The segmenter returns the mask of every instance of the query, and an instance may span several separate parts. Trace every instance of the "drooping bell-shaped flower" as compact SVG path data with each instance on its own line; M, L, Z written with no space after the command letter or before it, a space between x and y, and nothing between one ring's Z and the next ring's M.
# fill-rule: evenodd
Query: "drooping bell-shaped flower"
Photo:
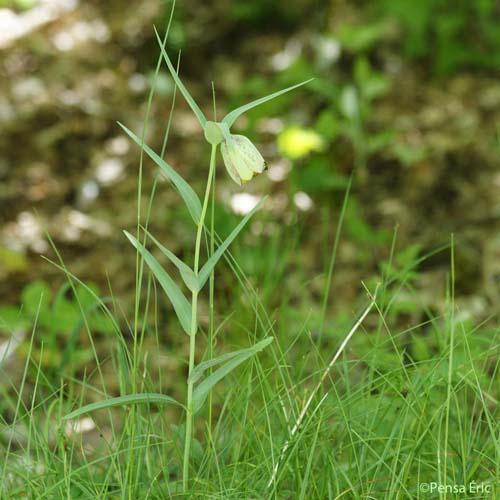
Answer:
M231 144L226 140L221 143L221 150L224 163L227 170L232 179L239 185L243 185L250 180L256 175L262 173L265 167L265 162L263 157L253 143L246 137L242 135L231 135Z

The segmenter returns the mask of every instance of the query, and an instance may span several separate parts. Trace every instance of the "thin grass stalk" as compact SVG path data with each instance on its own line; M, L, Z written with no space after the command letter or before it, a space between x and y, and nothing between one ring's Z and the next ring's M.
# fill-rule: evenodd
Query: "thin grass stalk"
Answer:
M139 336L140 294L142 286L144 270L144 262L138 250L136 254L135 279L135 288L136 292L134 310L133 343L132 368L132 393L137 393L137 375L139 371L139 359L141 340L144 335ZM142 129L141 138L142 146L140 152L137 195L137 214L136 237L140 242L140 232L142 213L141 209L143 185L144 144L146 136L148 123L156 87L156 79L161 66L161 54L158 59L154 75L154 81L149 93L144 121ZM130 421L128 418L125 424L125 428L130 427L130 442L134 443L136 435L136 425L137 409L133 405L130 412ZM132 500L133 496L133 475L129 472L133 470L135 457L131 450L128 462L127 471L129 487L128 490L128 499ZM175 0L174 0L163 42L164 45L167 40L175 6Z
M379 286L377 284L377 288L371 298L370 302L360 317L351 329L345 338L323 373L317 385L316 385L302 409L290 433L289 437L285 443L276 462L270 479L266 487L270 488L274 483L281 463L295 435L299 429L305 417L312 402L322 385L324 381L329 374L333 366L344 350L351 338L357 330L371 310L375 303ZM323 402L328 392L327 392L320 402Z
M444 484L447 472L447 466L449 439L450 408L452 392L454 354L455 342L455 268L454 245L454 236L452 232L451 238L450 271L449 298L449 314L448 318L449 324L449 354L448 365L447 388L447 393L445 409L445 428L443 448L443 465L441 477Z
M318 344L321 345L322 340L327 308L330 295L333 274L336 260L337 252L346 211L348 201L352 184L353 175L349 179L348 185L346 190L338 223L329 263L323 296L323 299L321 311L321 320L319 330Z

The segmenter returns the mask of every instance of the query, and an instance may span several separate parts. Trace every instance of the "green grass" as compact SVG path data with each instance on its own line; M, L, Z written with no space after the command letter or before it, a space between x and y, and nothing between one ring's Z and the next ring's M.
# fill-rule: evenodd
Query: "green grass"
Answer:
M399 284L394 282L385 292L386 309L379 303L379 312L372 312L321 388L290 445L271 488L266 488L276 461L305 402L325 370L330 356L342 340L342 330L325 340L321 353L309 334L307 319L301 324L280 320L273 324L259 305L258 297L249 289L243 304L233 303L239 322L231 322L232 336L241 345L272 332L277 341L268 353L254 358L218 386L214 398L214 417L211 431L198 422L192 462L192 478L186 498L439 498L419 493L419 483L459 485L475 482L491 485L491 492L475 498L497 498L499 472L498 411L498 330L457 319L460 311L450 296L446 313L404 330L392 330L390 303L398 300L391 290ZM28 355L20 386L3 387L2 410L2 493L4 498L182 498L179 492L183 449L182 413L153 404L104 410L91 414L98 431L67 436L64 415L88 399L103 399L106 392L97 373L98 366L104 374L120 364L120 351L116 347L108 360L102 352L94 372L79 379L64 379L56 385ZM140 392L167 392L164 369L153 370L154 351L141 353ZM408 339L420 337L428 343L428 353L414 353ZM159 340L162 331L145 334ZM448 494L448 498L471 498L464 495ZM288 312L283 304L281 313L285 319ZM157 351L165 352L158 340Z
M202 310L214 312L200 317L196 346L173 319L166 297L178 283L153 279L140 244L155 242L142 230L149 227L150 208L138 213L137 240L136 300L130 313L111 296L102 299L68 270L54 245L54 263L65 275L80 313L80 337L65 352L65 366L61 372L43 360L46 346L37 324L44 297L39 296L29 339L17 354L24 363L20 373L10 372L8 363L1 364L0 498L137 499L186 498L229 499L472 498L471 485L483 488L474 498L498 498L500 494L499 393L499 327L492 318L477 325L461 309L454 296L453 240L444 309L433 313L419 296L417 282L423 257L415 247L398 253L395 236L389 260L380 264L380 275L367 277L368 289L374 294L377 282L381 284L374 305L359 283L359 297L348 313L334 318L331 297L343 291L334 286L337 252L347 200L339 214L338 226L321 228L329 251L321 274L323 297L311 299L311 276L299 266L290 282L287 264L294 263L300 250L301 226L277 228L272 241L246 231L224 254L225 261L209 279L214 292L199 292ZM252 346L272 335L275 342L223 377L193 423L193 437L186 414L185 386L188 372L212 356L213 338L217 355ZM196 261L205 249L208 262L224 239L214 232L215 210L209 209L205 227L200 222L196 199L187 205L198 226ZM96 335L84 295L93 299L92 307L108 318L106 335ZM144 138L154 92L153 84L142 136L135 141L142 144L138 188L139 207L145 196L142 189ZM84 343L94 359L83 366L77 365L78 346ZM371 310L345 348L338 351L350 331L371 304ZM184 199L190 196L189 186L174 182ZM207 198L216 191L210 176L206 186ZM146 205L151 208L157 187L156 182ZM463 487L470 489L467 493L441 491ZM192 277L187 270L182 277L189 284ZM170 312L167 323L162 320L166 307ZM334 353L341 353L329 369ZM170 122L161 154L163 159ZM172 405L166 395L181 403ZM198 261L193 272L198 279ZM184 360L190 350L189 366ZM199 172L204 179L209 169ZM189 473L186 479L186 453Z

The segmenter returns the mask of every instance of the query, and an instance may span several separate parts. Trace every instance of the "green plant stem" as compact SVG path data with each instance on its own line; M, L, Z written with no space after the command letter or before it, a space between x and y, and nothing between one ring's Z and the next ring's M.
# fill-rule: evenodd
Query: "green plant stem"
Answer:
M207 359L209 360L213 359L214 335L214 289L215 285L214 280L214 267L210 273L209 282L209 318ZM212 182L212 196L210 220L210 228L209 251L210 257L214 256L215 248L215 231L214 227L215 221L215 195L216 171L214 171ZM208 438L209 442L213 441L211 434L212 428L212 403L213 393L211 389L208 396L208 416L207 420ZM217 121L217 112L214 83L212 81L213 111L213 118L216 123ZM212 372L211 367L208 372L209 376Z
M212 180L215 169L215 162L217 146L212 144L209 172L201 215L198 222L195 246L195 253L193 270L195 275L198 276L199 267L201 240L205 219L212 186ZM189 477L189 462L191 445L193 430L193 389L194 383L188 379L187 390L186 417L186 428L183 467L183 489L186 493ZM197 326L197 311L199 290L194 289L192 293L191 325L189 355L189 374L190 376L194 368Z
M208 341L208 348L207 359L209 360L213 359L214 335L214 269L211 270L209 281L209 318ZM214 173L212 184L212 200L211 207L210 230L210 256L214 255L215 249L214 227L215 211L215 175ZM212 399L213 393L211 389L208 398L208 418L207 423L208 431L210 434L212 427ZM209 369L209 376L212 372L212 369Z

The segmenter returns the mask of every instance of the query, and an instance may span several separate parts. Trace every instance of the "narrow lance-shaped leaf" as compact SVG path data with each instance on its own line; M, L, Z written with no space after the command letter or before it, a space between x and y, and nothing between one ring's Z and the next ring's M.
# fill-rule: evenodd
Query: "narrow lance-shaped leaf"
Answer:
M203 113L186 88L177 73L177 72L171 62L160 36L155 27L155 33L159 43L162 55L166 62L170 72L176 84L199 121L204 130L207 121Z
M208 260L201 269L198 277L200 290L203 287L210 275L210 273L217 263L229 246L247 223L253 215L267 198L265 195L257 204L242 220Z
M165 247L144 228L143 229L148 236L148 238L152 240L166 257L176 266L179 271L184 282L188 288L192 291L197 291L199 288L199 282L193 270L173 253Z
M222 119L222 123L224 123L231 127L239 116L253 108L258 106L266 102L284 94L299 87L308 83L314 79L312 78L305 81L282 90L276 92L264 97L260 98L235 109L229 113Z
M221 355L217 357L200 363L195 367L189 377L188 381L195 383L201 378L204 372L208 369L228 361L233 358L238 357L245 359L247 358L249 353L251 355L263 349L273 341L273 337L268 337L251 347L242 349Z
M244 361L263 349L273 341L273 337L268 337L252 347L245 350L245 352L233 357L229 361L206 378L196 387L193 393L193 411L196 412L200 410L205 400L213 386L221 380Z
M191 334L191 306L177 285L148 250L133 236L129 233L125 231L126 236L142 256L165 292L169 298L171 302L184 331L189 335Z
M143 403L170 404L174 404L179 406L183 406L176 400L166 395L155 393L144 393L140 394L134 394L111 398L106 400L89 404L82 407L62 417L65 420L74 419L84 414L103 409L106 409L112 407Z
M201 203L196 193L186 181L164 160L148 146L135 134L125 126L119 122L117 123L123 130L137 145L143 149L146 153L166 175L175 187L184 201L196 225L201 217Z

